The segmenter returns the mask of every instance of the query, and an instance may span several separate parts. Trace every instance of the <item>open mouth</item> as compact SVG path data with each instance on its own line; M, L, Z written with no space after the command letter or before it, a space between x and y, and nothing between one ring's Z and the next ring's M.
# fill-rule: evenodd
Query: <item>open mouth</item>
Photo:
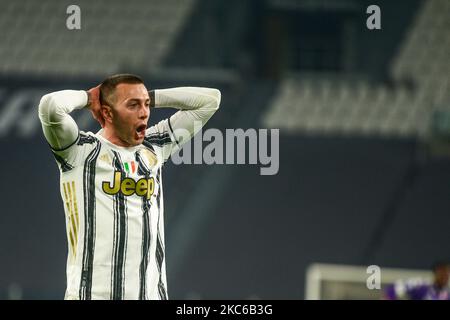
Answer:
M147 126L144 124L140 125L136 128L136 134L138 137L138 138L143 136L145 135L145 131Z
M146 128L146 126L147 125L143 124L141 125L136 128L136 132L139 133L145 132Z

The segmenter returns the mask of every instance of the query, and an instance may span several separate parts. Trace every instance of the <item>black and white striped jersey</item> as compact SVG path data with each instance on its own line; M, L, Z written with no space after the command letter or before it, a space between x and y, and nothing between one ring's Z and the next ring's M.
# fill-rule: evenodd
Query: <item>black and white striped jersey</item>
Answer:
M57 148L62 134L51 130L54 123L48 113L55 112L66 115L72 110L86 104L85 92L67 90L54 93L56 97L41 100L40 117L46 138L52 147L52 151L60 170L60 191L64 206L68 244L66 299L168 299L167 288L164 240L164 207L162 181L162 168L172 153L179 149L181 142L177 134L177 129L184 129L190 132L190 138L194 135L193 119L206 122L218 108L220 101L220 92L214 89L191 87L155 90L156 106L172 106L181 110L172 116L147 129L144 141L141 145L130 147L120 147L110 142L102 136L102 130L96 133L79 131L76 140L63 148ZM72 95L75 103L61 113L61 106L68 107ZM60 120L73 126L74 121ZM54 137L59 134L58 142Z

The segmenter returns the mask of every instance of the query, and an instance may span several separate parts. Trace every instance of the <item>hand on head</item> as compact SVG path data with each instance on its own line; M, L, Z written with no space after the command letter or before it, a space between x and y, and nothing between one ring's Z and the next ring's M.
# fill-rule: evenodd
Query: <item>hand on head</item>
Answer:
M105 126L105 121L103 117L101 112L100 93L100 85L97 86L92 88L87 91L89 96L88 107L90 110L95 120L98 121L102 128Z

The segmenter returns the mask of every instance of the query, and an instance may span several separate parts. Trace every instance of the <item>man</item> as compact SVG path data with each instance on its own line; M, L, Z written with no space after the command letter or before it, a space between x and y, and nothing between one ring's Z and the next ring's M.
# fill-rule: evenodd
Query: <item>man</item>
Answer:
M45 137L60 168L60 191L65 210L68 245L66 299L168 299L164 248L164 220L163 213L162 166L174 152L194 135L194 121L201 121L203 126L217 110L221 99L220 91L208 88L186 87L148 91L140 77L128 74L120 74L109 77L98 86L87 91L65 90L51 93L42 97L39 107L39 115ZM75 122L69 114L72 110L88 108L103 128L97 133L79 131ZM170 117L149 128L147 122L153 107L173 107L180 110ZM201 126L195 125L195 130L199 130Z
M450 265L445 262L439 262L434 264L433 268L433 283L427 283L419 279L411 279L407 281L398 281L394 284L388 285L384 293L384 298L388 300L396 300L400 299L415 300L450 300L450 289L448 285L450 270Z

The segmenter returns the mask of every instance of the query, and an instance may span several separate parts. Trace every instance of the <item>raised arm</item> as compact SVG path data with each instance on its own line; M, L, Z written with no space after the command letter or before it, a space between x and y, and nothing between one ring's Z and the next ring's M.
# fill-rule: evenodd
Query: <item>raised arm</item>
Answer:
M41 98L39 106L39 118L41 122L44 134L50 146L55 150L60 150L66 148L71 145L77 140L79 132L77 124L69 114L74 110L89 107L95 119L102 124L99 108L98 95L98 86L87 91L81 90L64 90L51 93L45 95Z
M199 130L211 117L218 109L221 101L221 94L219 90L211 88L197 87L180 87L176 88L155 90L154 93L155 108L164 107L169 107L176 108L180 110L170 117L169 124L178 144L181 133L188 131L191 139Z
M67 90L63 90L44 95L40 100L39 109L39 116L46 139L52 148L56 150L64 149L74 143L78 137L78 127L74 120L69 114L71 112L76 109L80 109L87 105L88 97L86 91Z
M151 104L151 107L159 108L172 107L180 110L169 118L163 120L146 130L146 136L143 143L144 145L151 144L161 147L164 162L175 152L180 149L182 144L186 143L190 139L200 130L217 110L218 110L221 98L221 94L219 90L211 88L195 87L177 87L179 88L161 89L154 90L149 92Z

